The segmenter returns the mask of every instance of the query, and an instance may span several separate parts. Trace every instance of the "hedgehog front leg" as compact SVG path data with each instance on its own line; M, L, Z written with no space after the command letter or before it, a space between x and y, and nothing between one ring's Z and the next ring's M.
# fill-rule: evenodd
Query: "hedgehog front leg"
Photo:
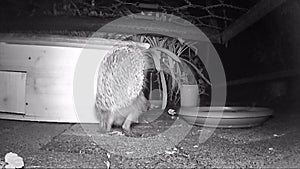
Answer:
M131 130L131 124L134 122L138 122L138 117L137 113L130 113L127 117L122 126L122 128L126 131L130 132Z
M143 135L137 132L133 132L131 129L131 124L134 122L138 122L138 116L135 115L137 114L132 113L134 114L130 114L126 119L122 126L124 134L126 135L124 136L135 137L140 137Z

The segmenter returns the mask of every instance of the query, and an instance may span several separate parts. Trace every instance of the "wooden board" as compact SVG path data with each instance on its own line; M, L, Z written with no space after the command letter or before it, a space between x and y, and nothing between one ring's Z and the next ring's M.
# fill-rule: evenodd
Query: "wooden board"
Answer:
M26 73L22 72L1 71L0 72L0 111L4 111L9 112L20 114L25 114L25 91Z
M166 17L164 14L160 15L161 19L158 19L156 15L151 16L141 15L137 14L136 17L123 17L123 19L118 18L103 20L102 18L94 17L87 17L89 18L75 16L75 17L70 16L66 17L47 16L39 17L31 16L33 17L22 17L0 21L1 26L0 29L1 32L37 32L56 33L61 34L63 31L68 33L73 32L77 34L91 34L101 29L101 33L105 33L107 37L111 34L116 34L133 35L141 32L145 33L166 34L173 37L180 37L184 39L195 41L203 40L208 41L207 37L199 38L199 34L198 30L193 29L193 25L175 16L173 17L168 15L167 19L162 19ZM201 31L214 43L220 43L219 32L216 30L205 27L200 27Z
M17 106L18 110L25 109L26 115L22 116L3 112L17 111L5 107L0 114L0 118L23 120L42 121L65 122L78 122L93 123L98 122L94 108L93 98L84 98L87 100L92 100L84 110L86 111L77 112L74 107L73 94L73 80L75 71L79 57L86 57L87 60L90 57L104 57L105 55L115 44L114 42L109 43L107 40L103 40L104 43L97 45L97 48L83 48L84 44L80 44L72 42L68 42L66 46L55 45L55 39L49 44L53 45L46 45L48 40L41 40L35 41L34 39L31 41L27 39L27 43L24 39L21 43L11 42L0 42L0 71L22 72L26 72L26 80L21 78L22 74L4 75L0 76L0 80L2 81L11 76L14 76L14 80L9 80L6 86L10 86L13 82L17 86L8 90L6 94L1 94L0 96L9 94L17 94L13 98L9 100L12 103L16 102L23 105L23 107ZM21 88L18 86L23 86L22 90L23 94L23 102L18 100L17 98L22 98L15 88ZM95 75L97 72L97 67L99 63L93 63L86 68L95 70ZM11 91L13 90L17 91L15 93ZM91 84L92 88L95 86ZM90 89L82 89L86 90Z

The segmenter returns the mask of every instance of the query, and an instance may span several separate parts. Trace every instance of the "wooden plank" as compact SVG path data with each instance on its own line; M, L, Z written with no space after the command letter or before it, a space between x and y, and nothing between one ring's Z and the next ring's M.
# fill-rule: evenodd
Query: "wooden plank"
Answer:
M70 49L63 47L46 46L32 45L28 45L10 44L2 43L0 46L0 69L5 70L12 70L32 72L37 72L54 71L58 73L66 72L64 71L68 70L72 70L76 63L76 54L80 53L83 49L75 48Z
M259 2L253 7L245 14L238 19L226 29L223 32L220 36L222 36L220 38L222 43L225 43L243 31L266 15L274 9L284 3L287 0L262 0Z
M8 36L2 36L5 38L0 38L0 71L21 71L27 73L26 82L25 108L26 116L13 115L6 113L0 113L0 118L5 118L23 120L45 121L68 122L77 122L94 123L98 121L94 108L95 96L89 95L83 99L88 103L83 106L83 111L78 112L75 108L73 97L74 97L73 82L75 78L74 74L78 68L78 64L90 59L94 61L80 67L90 71L96 75L88 79L88 87L91 86L91 88L81 90L85 93L89 91L95 92L95 83L98 66L101 60L114 45L121 44L125 45L133 42L125 42L113 40L107 40L95 38L91 41L94 46L91 48L86 46L86 38L79 42L78 39L64 39L61 37L46 37ZM143 47L149 46L139 43ZM84 69L82 73L86 73ZM4 79L0 77L0 80Z
M49 121L66 122L86 122L91 123L98 122L94 110L93 102L89 109L82 115L77 113L74 108L73 97L73 79L77 61L80 56L89 59L89 57L102 57L114 46L105 45L96 49L84 49L86 55L82 56L83 52L82 48L73 47L29 45L21 44L0 43L0 70L19 71L23 71L27 72L26 89L24 81L24 87L26 90L25 103L26 107L25 108L26 116L16 116L5 113L0 113L0 118L4 118L24 120ZM98 63L94 63L91 67L95 67L95 74ZM85 117L82 119L78 119L78 116ZM87 98L86 99L92 100L95 98ZM90 55L94 53L95 56Z
M134 18L125 19L121 22L114 22L117 18L106 20L100 18L92 17L88 17L84 18L80 17L33 17L23 18L19 20L12 20L2 21L3 25L0 29L5 30L9 30L9 32L18 31L26 31L30 32L34 31L51 32L65 32L66 29L69 32L74 31L78 33L81 31L90 33L97 32L100 28L102 33L118 33L127 35L130 34L136 34L140 32L147 33L166 34L170 35L174 37L180 37L184 39L195 41L200 40L198 32L193 29L191 24L171 16L160 14L159 18L155 15L150 16L148 15L138 15ZM220 33L212 28L200 27L201 31L203 31L205 35L209 37L212 42L219 43L219 37L214 35ZM108 25L110 23L108 27L104 29L102 28ZM205 38L201 40L207 40Z
M127 41L123 41L111 39L106 39L98 37L98 35L96 31L91 37L73 37L61 35L42 35L28 34L12 33L8 34L4 33L0 33L0 42L10 44L17 44L34 45L41 46L66 47L85 48L98 49L111 48L111 46L122 44L124 45L132 43L132 42ZM148 44L144 43L134 43L142 47L148 48L149 46Z
M9 112L21 114L25 114L25 93L26 73L22 72L18 72L0 71L0 111L7 112Z

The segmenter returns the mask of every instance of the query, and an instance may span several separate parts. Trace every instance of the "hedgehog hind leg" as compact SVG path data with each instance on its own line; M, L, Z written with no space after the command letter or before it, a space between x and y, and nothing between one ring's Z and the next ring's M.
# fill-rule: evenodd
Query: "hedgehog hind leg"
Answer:
M99 129L100 133L105 133L106 131L106 127L107 129L106 125L107 127L107 121L103 119L105 118L103 117L102 116L99 122Z
M113 119L114 120L109 111L100 111L99 116L99 130L101 133L105 133L110 131L113 123Z
M110 132L113 125L115 119L114 112L111 112L108 116L108 118L106 124L106 131L109 132Z

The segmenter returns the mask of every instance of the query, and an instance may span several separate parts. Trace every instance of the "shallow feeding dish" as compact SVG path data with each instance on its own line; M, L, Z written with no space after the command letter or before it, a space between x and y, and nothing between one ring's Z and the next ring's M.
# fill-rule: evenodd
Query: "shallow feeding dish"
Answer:
M257 107L181 107L179 115L189 123L195 125L208 127L231 128L243 128L252 127L260 125L273 115L273 111L269 108Z

